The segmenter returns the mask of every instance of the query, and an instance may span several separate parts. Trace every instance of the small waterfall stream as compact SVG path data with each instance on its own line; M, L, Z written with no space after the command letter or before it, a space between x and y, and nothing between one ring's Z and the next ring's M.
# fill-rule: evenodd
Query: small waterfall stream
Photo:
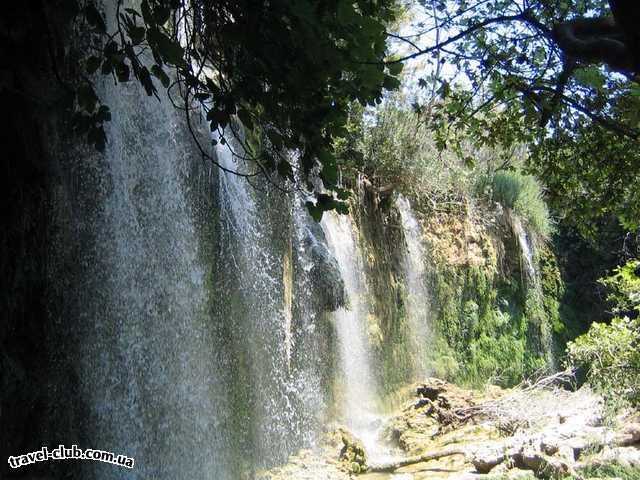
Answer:
M427 353L430 337L430 322L429 293L425 283L425 257L422 240L422 228L415 217L409 201L400 194L395 202L401 217L403 231L407 246L407 250L403 260L403 268L407 292L407 316L410 333L409 337L412 343L412 349L415 354L415 375L419 379L427 375L428 371L427 360Z
M236 368L243 376L236 381L244 382L235 401L244 403L237 405L239 420L248 430L243 441L250 440L252 447L245 454L253 457L256 464L269 464L275 459L282 459L290 449L296 435L295 380L290 376L291 362L292 285L284 279L290 274L291 256L286 254L281 258L276 247L277 239L272 236L273 226L265 216L260 214L256 193L245 179L229 173L221 173L219 178L221 218L218 259L226 265L220 270L226 284L233 276L234 287L226 292L221 300L230 306L223 318L229 325L234 346L227 354L239 358ZM219 143L216 150L218 159L223 166L231 170L243 170L236 163L229 148Z
M348 297L348 308L341 308L334 312L334 320L339 352L340 370L340 383L338 388L342 396L341 401L340 412L346 425L362 440L370 458L380 461L387 457L386 449L378 442L378 430L375 420L378 414L376 403L378 399L378 387L373 371L374 366L368 336L368 326L367 317L370 309L367 304L366 283L363 266L363 261L351 216L329 212L323 216L322 225L330 248L337 260Z
M367 310L365 291L366 287L362 266L362 258L358 247L353 225L349 216L330 213L323 216L322 224L329 246L336 258L344 281L349 304L347 308L341 308L334 312L335 327L337 334L341 372L343 376L341 412L349 426L353 428L361 428L369 422L373 411L372 403L377 395L375 381L372 371L371 358L368 346L367 331Z

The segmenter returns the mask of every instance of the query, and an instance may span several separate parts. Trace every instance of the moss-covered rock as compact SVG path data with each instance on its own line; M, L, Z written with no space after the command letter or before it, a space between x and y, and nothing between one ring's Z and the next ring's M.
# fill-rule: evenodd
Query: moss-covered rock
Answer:
M367 455L363 443L350 432L342 427L339 431L343 446L339 454L339 458L349 472L354 473L358 473L366 471L367 467Z

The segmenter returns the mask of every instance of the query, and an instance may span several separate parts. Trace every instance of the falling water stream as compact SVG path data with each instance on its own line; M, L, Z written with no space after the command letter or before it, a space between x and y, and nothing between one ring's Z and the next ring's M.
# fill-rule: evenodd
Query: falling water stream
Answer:
M415 354L415 376L419 379L424 377L428 372L426 356L430 338L430 322L429 293L425 283L425 258L422 240L422 228L415 217L408 199L399 194L396 204L401 217L403 231L407 246L407 251L403 258L403 267L407 293L407 316L410 333L409 337L412 343L412 350Z
M340 365L340 382L339 389L342 395L340 410L342 419L354 434L361 439L371 460L382 461L389 456L389 452L379 440L379 425L377 421L380 417L377 405L379 388L373 370L374 366L368 335L367 317L369 312L367 301L366 282L363 266L363 260L354 226L350 216L331 213L323 215L322 226L328 243L338 262L348 297L348 306L334 311L334 321L338 344Z
M367 320L368 308L366 304L366 288L362 265L362 257L359 250L352 221L349 216L330 213L323 217L322 226L329 245L337 260L344 281L349 304L347 308L340 308L334 314L335 327L337 334L341 372L343 376L342 393L343 398L341 411L350 427L361 428L369 422L373 413L373 405L377 396L377 389L372 371L371 358L368 346L367 331Z
M98 87L100 97L110 106L114 119L106 125L108 142L104 158L91 151L73 152L69 177L74 199L71 229L80 241L72 252L63 239L53 247L60 258L73 256L76 273L65 282L64 310L76 330L68 337L80 372L74 401L80 401L86 421L77 426L85 446L122 453L135 458L135 470L126 471L92 461L80 464L84 479L142 478L237 480L243 473L283 462L301 447L312 446L329 419L331 397L340 398L339 416L363 441L373 459L387 454L377 441L378 391L368 330L367 285L355 227L349 215L326 214L320 228L310 217L299 194L282 194L261 183L256 189L241 177L213 169L201 157L182 114L163 94L158 101L147 98L136 83L116 85L106 81ZM197 139L221 165L232 170L242 169L226 146L209 147L209 133L195 125ZM419 298L420 272L408 267L408 279ZM344 286L329 282L331 267ZM349 302L339 308L342 288ZM422 254L410 244L410 256ZM416 329L422 315L416 307ZM64 265L58 273L64 279Z

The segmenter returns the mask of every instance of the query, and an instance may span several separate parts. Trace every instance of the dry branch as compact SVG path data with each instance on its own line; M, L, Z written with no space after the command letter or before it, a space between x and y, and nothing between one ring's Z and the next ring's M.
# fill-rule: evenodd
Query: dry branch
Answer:
M448 456L457 455L466 455L465 451L459 448L452 448L437 452L399 459L394 461L371 465L368 468L368 472L384 473L385 472L392 472L399 468L409 465L434 460Z

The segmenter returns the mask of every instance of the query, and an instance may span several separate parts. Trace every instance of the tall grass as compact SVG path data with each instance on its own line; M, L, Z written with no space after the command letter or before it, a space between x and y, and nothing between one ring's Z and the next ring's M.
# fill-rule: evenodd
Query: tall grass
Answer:
M515 171L504 171L493 174L490 178L481 179L481 186L490 185L490 193L492 200L499 203L504 207L512 210L526 223L527 227L541 239L546 239L551 235L553 228L548 209L544 201L541 186L535 177Z

